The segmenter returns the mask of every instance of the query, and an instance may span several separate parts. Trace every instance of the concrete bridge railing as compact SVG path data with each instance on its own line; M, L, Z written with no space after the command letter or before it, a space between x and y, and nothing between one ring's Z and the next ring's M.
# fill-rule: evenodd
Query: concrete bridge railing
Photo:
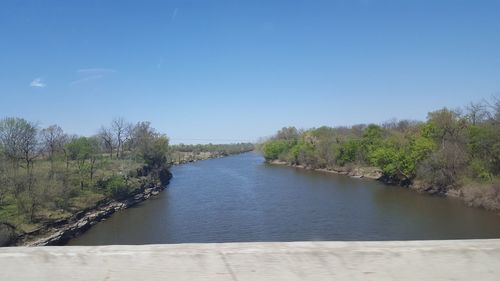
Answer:
M162 280L237 280L241 281L270 280L377 280L500 280L500 240L461 240L455 241L368 242L317 242L198 244L90 247L36 247L0 248L0 281L23 280L118 280L122 281Z

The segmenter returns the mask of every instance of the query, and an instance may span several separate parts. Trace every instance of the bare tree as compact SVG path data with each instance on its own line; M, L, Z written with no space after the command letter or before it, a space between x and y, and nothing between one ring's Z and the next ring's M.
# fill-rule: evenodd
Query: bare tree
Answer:
M4 155L16 166L21 166L18 161L24 161L27 173L30 174L33 164L34 159L38 156L38 141L37 136L38 130L37 125L22 118L16 118L8 117L0 121L0 142L4 149Z
M396 130L398 127L398 120L396 118L392 118L392 119L386 121L382 123L381 127L386 130Z
M41 130L40 134L44 145L44 150L48 153L48 157L51 163L51 171L53 171L54 156L57 152L61 152L63 149L67 139L67 137L61 127L57 125L52 125L47 128Z
M277 132L274 138L276 139L283 140L290 142L293 142L298 140L303 132L302 130L298 130L297 128L293 127L283 127L282 129Z
M441 142L441 146L444 150L446 143L455 142L463 142L463 134L465 130L465 124L464 119L460 118L460 114L455 110L448 110L447 108L443 108L443 109L428 113L428 122L434 125L433 135L436 139Z
M104 147L108 152L111 159L113 156L113 152L116 146L114 137L112 129L107 127L102 126L98 132L98 136L104 146Z
M493 96L491 101L490 106L492 110L492 116L493 120L497 123L500 123L500 94L498 94Z
M117 146L116 157L122 157L123 155L124 145L125 141L129 138L131 132L130 131L131 125L127 122L126 122L124 118L121 117L113 119L111 128L112 128L116 142Z
M476 125L488 119L489 115L488 109L486 104L482 102L478 102L478 103L471 102L465 107L467 120L468 119L472 124L472 125Z
M67 135L66 138L66 142L62 149L62 152L63 150L66 166L66 172L68 172L71 158L71 154L69 149L68 148L68 144L78 138L78 135Z

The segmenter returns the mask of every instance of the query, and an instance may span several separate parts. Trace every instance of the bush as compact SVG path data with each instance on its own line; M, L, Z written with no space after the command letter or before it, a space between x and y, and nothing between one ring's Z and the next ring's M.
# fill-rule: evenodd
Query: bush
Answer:
M105 181L104 185L106 190L113 198L120 199L128 195L130 191L130 190L126 183L124 178L121 176L113 176L111 177Z
M457 144L450 143L447 147L439 150L431 154L429 158L423 161L419 166L417 173L417 177L430 186L435 187L442 192L446 192L449 188L456 187L461 179L463 178L467 162L467 156L461 147Z
M0 247L9 245L10 243L14 241L17 235L14 226L8 223L2 222L0 222Z
M265 143L262 148L263 153L266 160L275 160L279 158L279 156L287 151L289 147L287 142L283 140L274 140Z
M486 164L482 161L478 159L473 159L470 163L471 177L479 179L485 181L493 179L488 169Z
M357 159L360 152L360 150L361 146L359 141L355 139L350 139L340 145L338 152L337 159L337 163L342 166L343 166L348 163L355 162Z
M477 207L481 207L486 209L495 210L500 210L500 184L488 184L488 185L476 183L471 183L461 188L463 196L466 203L470 206Z

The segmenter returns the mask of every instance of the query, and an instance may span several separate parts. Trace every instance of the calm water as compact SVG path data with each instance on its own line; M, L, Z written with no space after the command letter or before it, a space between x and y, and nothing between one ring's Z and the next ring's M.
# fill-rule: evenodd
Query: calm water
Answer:
M70 245L146 244L214 242L332 240L401 240L479 238L500 238L500 217L494 213L466 207L457 200L426 196L398 187L389 186L367 179L354 179L349 177L265 164L261 156L254 152L240 155L204 161L172 168L174 177L169 187L157 197L142 203L136 207L117 213L106 221L99 223L82 236L71 241Z

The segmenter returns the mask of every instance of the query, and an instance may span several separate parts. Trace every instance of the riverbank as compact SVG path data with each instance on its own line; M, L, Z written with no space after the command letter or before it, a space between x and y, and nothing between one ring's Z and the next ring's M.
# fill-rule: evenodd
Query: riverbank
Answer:
M166 188L168 184L161 184L157 181L150 181L144 183L139 187L128 194L125 198L118 200L107 198L101 200L93 207L78 212L68 218L47 223L33 231L19 235L8 245L15 246L41 246L62 245L66 244L69 240L82 234L97 223L106 219L118 211L129 208L136 205L157 195ZM178 165L211 159L224 157L240 153L229 154L213 153L190 153L189 157L183 161L170 163L173 165Z
M68 219L58 221L48 224L33 232L21 235L15 242L14 246L41 246L64 245L71 239L83 233L99 222L106 219L116 212L128 208L159 194L167 186L159 185L149 187L142 187L133 192L126 198L122 200L105 199L101 201L93 208L78 212Z
M302 165L292 165L286 162L278 160L273 160L271 161L267 161L267 163L275 165L281 165L303 169L322 172L349 176L355 178L366 178L376 180L383 180L383 174L381 170L375 167L346 167L324 168L315 169Z
M471 207L480 208L496 212L500 211L500 192L496 195L486 194L482 188L471 184L463 186L461 189L450 189L443 193L434 188L425 186L418 182L412 182L408 180L404 181L398 181L384 176L384 175L381 169L374 167L352 166L346 167L324 168L316 169L304 166L305 165L292 165L284 161L276 160L266 161L266 162L273 165L280 165L315 171L349 176L355 178L366 178L379 181L391 185L396 185L408 188L417 192L440 196L456 198L464 202L467 206ZM491 200L491 198L499 198L496 200Z
M379 181L353 178L266 164L260 154L252 152L229 157L173 167L170 171L175 175L165 193L133 208L116 214L104 222L96 225L84 234L70 241L67 245L78 246L160 244L201 243L312 241L357 241L462 239L500 238L500 221L495 213L475 208L468 208L458 200L449 200L433 196L423 196L403 188L388 186Z
M175 160L171 161L169 164L173 166L191 163L205 160L225 157L242 153L250 152L251 150L247 151L244 151L236 153L232 153L212 152L197 152L199 153L191 152L176 152L177 156L176 154Z

